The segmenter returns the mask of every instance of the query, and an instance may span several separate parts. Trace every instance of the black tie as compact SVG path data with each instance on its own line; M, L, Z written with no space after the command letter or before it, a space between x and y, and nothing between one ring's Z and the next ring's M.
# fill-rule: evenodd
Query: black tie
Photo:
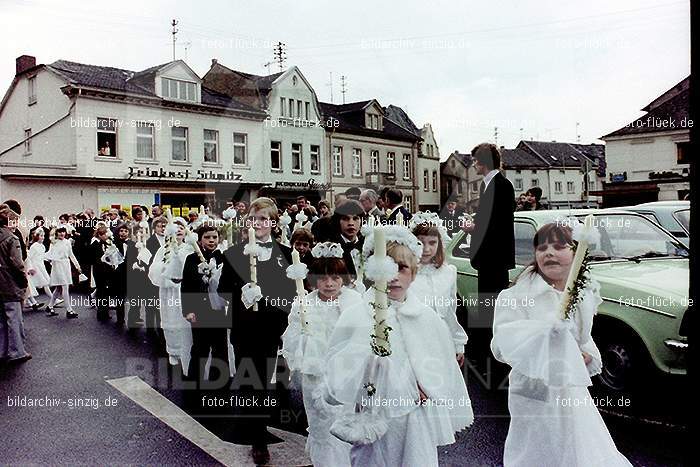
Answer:
M271 248L273 247L273 243L272 241L266 242L259 242L258 240L257 245L258 245L265 248Z
M486 187L486 185L484 181L482 180L479 191L480 197L482 197L485 191Z

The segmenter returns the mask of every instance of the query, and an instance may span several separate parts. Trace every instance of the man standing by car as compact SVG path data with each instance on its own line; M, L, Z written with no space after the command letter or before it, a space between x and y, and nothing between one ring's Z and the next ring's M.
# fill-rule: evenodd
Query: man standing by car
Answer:
M479 205L473 222L462 226L467 233L471 233L470 254L471 264L478 272L479 321L467 324L473 330L480 327L484 332L475 332L476 341L474 346L488 353L495 300L499 293L509 285L509 270L515 268L514 225L515 197L513 185L500 171L501 157L498 149L494 144L482 143L472 150L476 172L484 177L480 187ZM481 342L482 337L488 341Z

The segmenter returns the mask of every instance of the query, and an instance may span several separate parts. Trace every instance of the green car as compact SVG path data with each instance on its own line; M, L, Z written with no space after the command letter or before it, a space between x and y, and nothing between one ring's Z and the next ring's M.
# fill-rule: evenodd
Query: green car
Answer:
M665 230L640 214L618 210L579 209L575 210L531 211L516 212L514 225L516 268L510 271L511 283L525 267L534 261L533 236L542 225L567 217L575 217L581 220L588 214L593 214L601 237L600 245L590 245L592 277L600 283L603 301L594 320L593 336L602 354L604 368L599 380L606 388L618 391L634 390L635 381L652 366L666 374L685 375L687 370L686 360L688 328L687 310L689 306L689 253L685 246ZM479 316L478 307L469 305L477 303L477 271L471 267L469 256L469 236L460 231L452 239L447 248L449 262L458 268L458 293L466 309L468 333L481 331L471 323L492 323L493 317Z

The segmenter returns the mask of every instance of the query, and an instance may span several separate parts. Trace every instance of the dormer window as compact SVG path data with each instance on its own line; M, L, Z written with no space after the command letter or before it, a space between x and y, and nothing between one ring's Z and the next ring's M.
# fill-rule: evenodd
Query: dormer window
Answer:
M378 115L372 114L368 114L367 124L367 128L377 130L381 129L380 128L380 116Z
M187 101L198 102L197 89L197 83L192 82L167 78L162 78L162 96L165 98L175 99Z

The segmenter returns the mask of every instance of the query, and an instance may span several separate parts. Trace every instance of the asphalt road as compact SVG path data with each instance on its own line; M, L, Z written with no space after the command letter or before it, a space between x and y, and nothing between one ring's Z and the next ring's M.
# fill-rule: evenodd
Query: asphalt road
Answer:
M203 442L182 435L106 382L136 374L175 404L188 410L183 399L183 391L174 383L178 378L168 368L167 362L142 330L133 335L116 328L113 321L102 323L96 320L94 310L81 306L79 320L66 320L62 308L60 316L52 318L30 311L25 313L25 325L29 349L34 359L19 366L3 365L0 369L0 413L2 440L0 444L0 463L6 465L222 465L201 447ZM677 396L682 382L670 380L657 385L643 396L632 396L625 408L604 409L603 416L619 449L634 465L647 466L682 465L685 427L682 422L686 404ZM502 449L508 430L507 401L503 393L487 391L481 373L469 365L465 370L469 392L477 419L472 427L458 435L458 442L440 450L440 465L465 466L494 466L502 463ZM278 426L283 430L304 434L304 419L299 392L293 388L289 392L289 404L283 408L286 422ZM228 418L209 415L195 418L216 436L226 441L236 442L235 422ZM281 465L298 465L304 454L298 447L289 451ZM30 400L45 406L26 406ZM592 394L602 397L606 395L595 389ZM271 442L280 439L270 435Z

